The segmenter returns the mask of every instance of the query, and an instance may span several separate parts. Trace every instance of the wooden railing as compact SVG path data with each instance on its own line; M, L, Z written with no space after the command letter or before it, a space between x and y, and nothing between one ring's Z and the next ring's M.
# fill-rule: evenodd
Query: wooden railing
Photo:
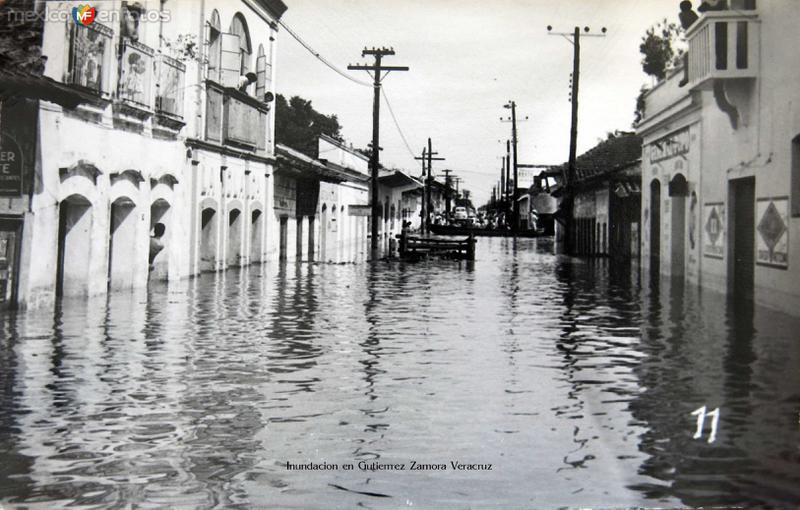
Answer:
M686 33L689 44L688 58L689 64L689 81L692 88L709 88L713 79L756 78L759 66L760 25L757 14L753 11L713 11L705 13Z
M406 233L402 233L396 236L399 240L399 256L404 259L416 260L427 257L431 255L447 258L466 260L475 260L475 248L476 240L473 234L464 239L455 239L411 236Z

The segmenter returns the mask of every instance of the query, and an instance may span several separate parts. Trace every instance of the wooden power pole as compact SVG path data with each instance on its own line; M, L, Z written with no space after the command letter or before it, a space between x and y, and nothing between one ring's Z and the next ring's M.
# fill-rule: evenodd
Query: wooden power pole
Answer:
M378 219L380 215L380 200L378 188L379 166L379 131L380 127L379 118L380 93L381 81L390 71L409 71L408 66L385 66L381 64L383 57L396 54L392 48L376 48L371 49L363 48L362 57L370 55L374 57L374 62L371 66L366 64L354 65L348 65L348 70L361 70L366 71L372 76L374 96L373 105L373 129L371 163L371 192L370 196L371 206L371 252L373 260L378 256Z
M576 173L576 155L578 128L578 99L580 72L580 42L581 34L580 27L576 26L572 33L552 32L552 25L546 28L551 35L561 35L573 45L573 64L571 98L571 121L569 154L567 174L563 176L565 182L567 205L565 227L566 231L565 244L568 252L572 251L573 247L571 238L572 200L570 187L574 184ZM603 27L600 34L589 34L590 29L587 25L584 29L584 37L604 37L607 30Z
M423 170L424 188L422 209L423 213L423 220L421 223L421 228L424 232L428 232L430 228L430 215L432 211L431 197L432 179L432 161L442 161L446 158L438 157L433 157L439 153L432 150L432 145L431 138L428 139L427 149L423 148L422 158L415 157L416 160L423 159ZM427 176L425 172L425 163L427 160Z

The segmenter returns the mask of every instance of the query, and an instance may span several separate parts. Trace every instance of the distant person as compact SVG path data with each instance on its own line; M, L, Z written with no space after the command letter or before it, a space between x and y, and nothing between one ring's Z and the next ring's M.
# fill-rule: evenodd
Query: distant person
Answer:
M703 0L701 4L698 8L698 12L702 13L709 11L718 11L727 10L727 4L726 0Z
M699 18L698 14L693 11L691 2L689 0L685 0L680 3L680 9L679 18L681 25L684 30L688 30Z
M163 239L165 232L165 225L161 223L156 223L153 230L153 234L150 239L149 252L149 259L150 269L152 270L154 261L157 255L164 249L165 245Z
M680 10L679 17L683 30L687 31L699 18L698 14L693 11L691 1L685 0L680 3ZM685 86L689 81L689 68L688 49L683 56L683 78L679 83L679 87Z
M240 76L238 87L239 91L246 93L249 86L257 81L257 76L254 72L249 72L244 75Z

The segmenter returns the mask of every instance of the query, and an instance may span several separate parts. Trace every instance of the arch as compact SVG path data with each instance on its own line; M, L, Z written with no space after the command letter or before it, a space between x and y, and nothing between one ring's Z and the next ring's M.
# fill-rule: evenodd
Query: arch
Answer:
M89 262L91 254L91 238L93 223L93 211L92 202L84 196L79 194L71 194L58 203L59 224L57 236L56 296L63 296L88 295L89 267Z
M259 203L258 207L251 206L250 225L250 262L262 262L262 254L263 224L263 211Z
M238 12L233 16L229 30L230 33L235 34L239 37L240 71L242 75L246 74L249 69L249 62L252 51L252 46L246 20L242 14Z
M267 75L267 59L263 44L259 44L257 52L256 63L256 73L257 77L256 84L256 97L262 101L266 92L268 78Z
M226 261L229 266L242 266L242 232L243 224L241 210L240 208L230 208L228 212L227 253Z
M688 183L684 175L680 173L676 173L670 181L668 185L668 194L671 199L671 220L670 224L671 228L670 243L670 273L672 277L682 277L685 273L685 263L686 207L686 198L689 194L689 190Z
M668 193L670 197L681 196L688 196L689 192L688 183L685 177L682 173L676 173L670 181L668 187Z
M168 279L169 271L169 248L171 244L173 225L171 219L172 215L171 204L164 198L159 197L152 201L150 208L150 246L148 255L150 279L157 280L164 280ZM163 231L159 236L157 226L159 224L163 225Z
M221 73L221 33L222 31L219 13L215 8L211 14L209 22L209 33L208 37L209 55L209 65L208 70L210 79L219 82Z
M63 167L59 168L59 178L62 183L71 177L76 176L82 176L89 180L95 185L97 184L97 177L103 173L95 164L90 161L83 159L81 159L69 167Z
M108 237L109 241L108 248L108 289L113 290L128 289L134 286L136 272L138 268L137 250L138 224L135 212L137 204L130 196L122 194L115 197L110 204L110 217ZM133 186L130 182L126 181L126 185Z
M207 206L201 206L200 221L200 253L199 268L200 272L216 271L217 239L218 217L216 207ZM210 199L206 199L202 202L206 202ZM212 199L210 203L214 203Z
M109 200L112 204L121 199L128 201L135 206L138 205L140 198L140 191L132 181L125 179L123 180L119 180L112 184L109 191Z
M650 257L651 267L656 275L659 271L660 247L661 223L661 211L660 207L661 197L661 182L655 177L650 184Z
M221 32L221 22L219 13L217 9L213 9L210 16L209 22L210 28L214 29L219 32Z
M236 210L240 213L242 212L241 211L245 209L244 205L241 200L237 199L233 199L227 202L226 210L227 209L229 211Z
M150 180L150 184L151 190L156 188L162 185L168 187L171 191L175 185L179 183L178 178L170 171L163 171L156 174L151 175Z

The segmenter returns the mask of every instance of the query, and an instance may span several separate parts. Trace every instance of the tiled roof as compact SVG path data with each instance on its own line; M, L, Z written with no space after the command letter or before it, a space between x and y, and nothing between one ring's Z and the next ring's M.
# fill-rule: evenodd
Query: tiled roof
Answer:
M642 138L632 133L625 132L610 137L585 153L576 158L576 181L578 182L601 176L632 165L641 159L642 149ZM554 169L566 170L568 164L566 163Z

